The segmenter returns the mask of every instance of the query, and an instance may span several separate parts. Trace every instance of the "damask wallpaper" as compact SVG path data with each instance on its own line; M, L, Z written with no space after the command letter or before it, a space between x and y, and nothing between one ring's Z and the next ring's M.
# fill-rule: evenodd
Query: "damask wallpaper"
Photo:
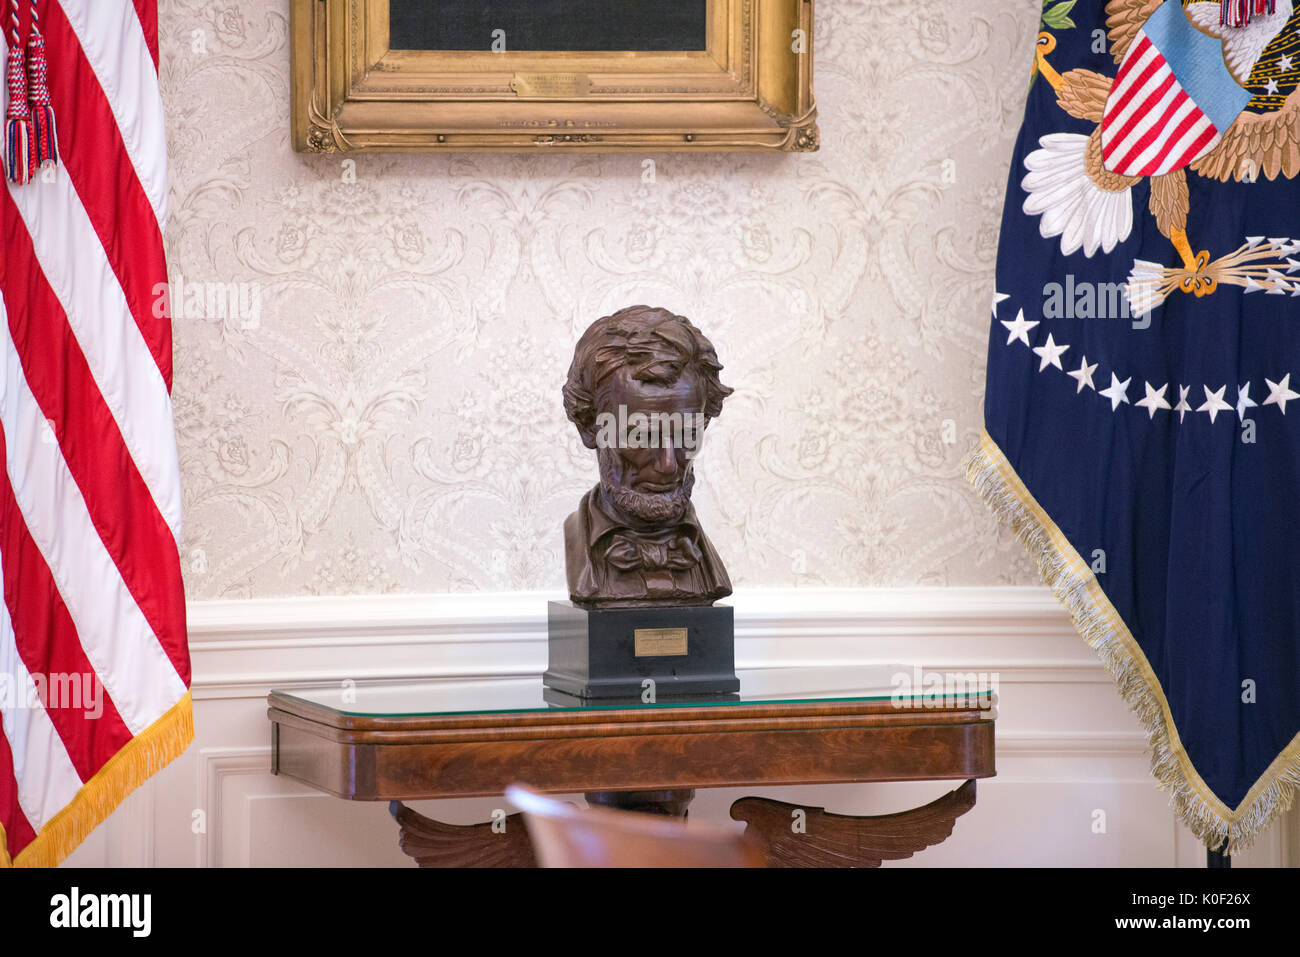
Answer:
M577 336L595 318L635 302L662 305L693 318L714 342L735 393L711 428L697 467L696 506L737 587L1035 583L1037 574L965 484L958 463L978 432L996 239L1011 150L1027 89L1040 8L1033 0L934 5L820 0L815 45L822 150L810 155L301 156L288 147L288 0L161 0L161 74L167 111L171 178L168 236L175 332L175 409L185 493L184 565L190 598L563 588L562 520L596 479L595 461L564 417L560 391Z

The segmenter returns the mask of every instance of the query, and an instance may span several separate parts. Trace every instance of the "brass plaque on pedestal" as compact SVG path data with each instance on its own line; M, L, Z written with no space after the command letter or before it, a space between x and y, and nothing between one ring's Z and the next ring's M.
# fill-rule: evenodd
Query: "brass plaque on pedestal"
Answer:
M654 657L686 655L688 653L687 628L634 629L634 657Z

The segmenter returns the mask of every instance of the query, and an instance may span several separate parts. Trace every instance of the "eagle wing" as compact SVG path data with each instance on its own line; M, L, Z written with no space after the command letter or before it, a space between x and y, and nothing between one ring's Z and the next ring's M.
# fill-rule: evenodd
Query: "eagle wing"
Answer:
M1278 110L1263 114L1244 112L1227 128L1218 146L1189 165L1193 171L1208 178L1220 180L1252 180L1261 175L1272 181L1280 175L1293 179L1300 171L1300 87L1288 96Z
M1110 0L1106 6L1106 20L1112 55L1116 63L1121 62L1130 45L1145 22L1165 0Z
M1100 123L1103 117L1104 109L1114 82L1113 78L1082 68L1077 68L1061 74L1062 83L1057 91L1058 104L1070 115L1083 120Z

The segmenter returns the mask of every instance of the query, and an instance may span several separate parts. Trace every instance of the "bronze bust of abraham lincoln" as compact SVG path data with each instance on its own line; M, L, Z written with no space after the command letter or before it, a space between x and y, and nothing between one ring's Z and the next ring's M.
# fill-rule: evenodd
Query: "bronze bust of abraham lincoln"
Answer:
M690 498L694 482L693 459L709 421L719 414L723 401L733 390L719 382L720 365L711 342L688 320L663 309L635 305L595 321L579 340L563 391L566 414L577 427L584 444L597 452L601 482L587 493L565 523L567 583L573 603L588 608L708 605L732 593L730 582L718 554L700 528Z

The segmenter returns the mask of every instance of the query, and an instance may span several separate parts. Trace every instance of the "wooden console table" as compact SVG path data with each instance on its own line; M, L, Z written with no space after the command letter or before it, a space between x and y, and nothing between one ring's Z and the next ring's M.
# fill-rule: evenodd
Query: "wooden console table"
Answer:
M994 701L988 692L955 702L895 695L888 684L888 668L741 670L741 697L724 701L675 701L595 706L547 705L539 678L444 682L363 682L353 686L272 691L268 698L273 744L272 769L348 800L387 800L400 828L400 847L421 866L531 866L536 863L521 819L462 826L437 822L400 803L409 800L499 796L512 782L550 793L585 793L589 803L683 816L696 789L947 779L966 782L928 805L896 814L858 818L756 797L737 800L730 811L763 846L769 861L777 866L879 866L881 861L903 858L947 838L958 818L975 804L975 779L994 775ZM802 808L802 828L791 827Z

